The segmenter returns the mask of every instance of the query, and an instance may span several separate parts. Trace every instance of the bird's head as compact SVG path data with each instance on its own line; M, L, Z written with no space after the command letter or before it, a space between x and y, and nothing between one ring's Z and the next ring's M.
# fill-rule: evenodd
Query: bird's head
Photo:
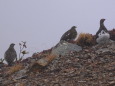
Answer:
M101 25L105 20L106 19L101 19L100 22Z
M71 29L72 30L76 30L77 27L76 26L72 26Z
M14 45L16 44L12 43L11 42L10 47L14 47Z

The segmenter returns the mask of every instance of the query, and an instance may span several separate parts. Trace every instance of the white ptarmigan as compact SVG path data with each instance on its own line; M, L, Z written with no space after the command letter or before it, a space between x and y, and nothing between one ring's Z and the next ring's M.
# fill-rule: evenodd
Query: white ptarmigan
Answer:
M105 43L109 42L110 38L110 35L108 31L104 25L103 22L104 24L105 19L101 19L100 22L100 27L96 34L96 42L99 44Z

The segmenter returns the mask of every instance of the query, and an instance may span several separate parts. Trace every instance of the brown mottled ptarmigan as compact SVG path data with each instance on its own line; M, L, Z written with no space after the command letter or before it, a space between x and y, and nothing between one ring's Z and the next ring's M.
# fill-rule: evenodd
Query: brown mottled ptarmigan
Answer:
M71 27L71 29L64 33L61 38L60 41L64 40L62 41L68 41L66 42L71 41L73 41L76 37L77 35L76 26L72 26L74 27Z
M14 48L14 44L15 45L13 42L12 44L10 44L9 48L7 50L4 55L4 58L6 62L7 62L9 66L11 66L16 58L17 58L17 54Z

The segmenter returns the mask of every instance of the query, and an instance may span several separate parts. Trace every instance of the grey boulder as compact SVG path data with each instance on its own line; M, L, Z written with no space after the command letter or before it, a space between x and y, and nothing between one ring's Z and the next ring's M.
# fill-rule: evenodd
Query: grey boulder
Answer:
M62 42L59 42L56 46L52 48L52 54L59 56L59 55L63 56L70 52L74 52L74 51L78 52L82 50L82 47L75 44L69 43L65 41L60 41Z

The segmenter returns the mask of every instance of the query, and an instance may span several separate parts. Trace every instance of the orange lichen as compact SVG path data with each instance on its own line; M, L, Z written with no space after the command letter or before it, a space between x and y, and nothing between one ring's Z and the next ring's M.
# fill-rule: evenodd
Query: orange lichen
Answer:
M9 69L8 74L12 74L24 68L23 67L21 64L18 64L13 66Z

